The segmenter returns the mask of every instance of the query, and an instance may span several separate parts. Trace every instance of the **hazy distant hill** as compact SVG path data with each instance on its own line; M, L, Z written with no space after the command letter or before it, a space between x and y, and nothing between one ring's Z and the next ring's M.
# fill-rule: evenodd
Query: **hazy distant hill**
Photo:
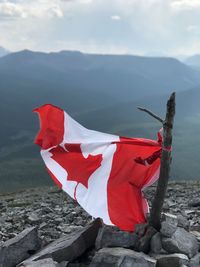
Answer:
M184 62L189 65L194 66L199 66L200 68L200 55L196 54L198 55L194 55L185 59Z
M162 94L168 92L173 88L177 90L183 90L194 86L200 82L199 73L175 59L171 58L153 58L133 56L92 55L90 54L83 54L79 52L69 52L65 51L58 53L52 53L48 54L37 52L33 52L26 50L17 53L13 53L0 59L0 73L8 75L14 79L26 79L35 80L43 82L53 82L52 86L56 86L57 83L61 83L62 89L69 90L87 90L86 93L90 93L103 92L111 96L125 101L131 98L136 99L145 96L155 94Z
M135 111L135 105L146 105L159 112L165 108L160 103L164 103L169 93L173 90L180 92L177 97L181 102L176 107L185 113L191 110L190 115L198 129L197 117L199 110L199 89L193 89L192 95L189 91L181 92L190 88L194 88L200 84L200 77L199 72L172 58L152 58L133 56L119 56L83 54L79 52L42 53L26 51L16 52L0 58L0 97L1 101L0 110L1 129L0 136L0 173L1 187L7 190L9 185L14 188L45 183L48 179L44 172L37 148L32 143L38 127L38 121L35 114L30 113L32 109L44 103L51 103L61 106L82 123L91 128L109 132L115 132L126 135L151 136L158 127L156 123L148 120L146 115ZM199 172L193 168L194 176ZM180 121L184 116L180 114ZM190 127L187 126L187 134Z
M200 134L199 136L200 128L200 85L198 87L177 93L175 125L174 131L173 150L174 156L172 177L179 179L200 179L199 172L200 153L199 152ZM150 97L141 99L137 102L132 101L118 105L114 105L111 107L102 109L86 114L80 114L77 118L79 121L84 122L85 127L94 128L103 131L107 131L125 136L129 136L149 138L156 138L156 133L161 126L158 122L144 113L136 109L139 106L147 107L159 115L164 118L165 114L167 95Z
M10 53L8 50L0 46L0 57L2 57Z

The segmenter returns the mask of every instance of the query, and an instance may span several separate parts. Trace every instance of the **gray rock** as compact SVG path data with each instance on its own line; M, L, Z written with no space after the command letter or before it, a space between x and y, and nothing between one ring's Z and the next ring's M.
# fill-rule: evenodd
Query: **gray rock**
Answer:
M152 237L150 245L151 247L151 251L152 253L156 253L159 254L161 252L162 248L161 238L161 234L159 232L157 233Z
M100 250L99 250L94 257L90 265L90 267L155 267L156 265L156 260L148 256L143 253L136 252L132 250L123 248L104 248Z
M200 232L200 223L196 225L191 225L190 227L190 231L196 231Z
M173 201L169 199L166 199L165 202L168 206L170 208L171 208L177 205L176 202Z
M190 215L195 214L195 210L184 210L184 212L186 215L186 216Z
M43 223L39 225L39 229L42 229L46 227L47 225L47 223L43 222Z
M183 216L179 214L177 217L178 223L178 227L181 227L187 230L189 229L190 224L188 220L186 220L188 219Z
M171 238L163 238L162 241L162 245L165 250L170 253L181 253L185 254L190 258L192 258L198 251L198 242L196 238L192 234L188 233L185 229L181 228L178 227L174 234L173 234Z
M41 242L38 236L37 230L35 227L31 227L26 229L15 237L5 242L0 248L0 266L11 267L28 258L33 253L40 249L41 243Z
M105 247L125 247L123 248L135 247L136 242L138 237L137 236L135 233L131 233L123 231L121 231L115 227L107 226L103 226L99 231L96 241L95 245L97 249L99 249Z
M189 263L189 267L200 267L200 253L196 254L193 258L191 258Z
M194 231L190 231L191 234L195 236L198 241L200 242L200 232Z
M28 217L28 222L31 223L37 223L41 220L40 219L36 213L31 213Z
M58 263L52 260L54 259L51 258L48 258L40 260L34 262L32 261L25 263L22 265L20 266L25 267L42 267L40 266L45 267L60 267Z
M173 225L177 226L178 222L177 216L169 213L163 213L162 216L162 220L167 222L168 223L172 224Z
M163 236L167 237L171 237L173 235L177 228L176 225L174 225L165 221L161 223L161 229L160 231Z
M200 207L200 199L196 199L191 201L190 201L188 205L188 206L193 207Z
M63 261L71 261L82 255L86 250L95 244L95 242L99 229L102 225L101 220L99 219L94 220L91 224L87 226L82 229L65 236L63 236L57 240L56 240L48 245L43 249L28 259L28 261L38 261L38 260L51 257L53 260L58 262L59 263ZM23 264L27 262L26 261L22 263L18 266L23 266Z
M60 229L62 233L64 233L68 234L75 231L79 230L83 228L82 226L75 226L65 225L61 225L56 228L59 229Z
M169 255L165 255L161 256L158 258L156 267L183 267L184 265L188 266L188 264L189 260L187 256L183 254L173 254Z
M3 203L0 218L0 230L3 234L0 238L1 241L6 241L16 234L17 234L31 225L40 225L39 234L43 240L43 245L46 245L60 237L63 231L72 231L71 227L67 230L67 225L73 226L80 225L85 226L92 218L72 199L63 192L55 187L40 187L38 188L33 188L10 194L0 194L0 202ZM174 182L170 181L166 198L177 205L174 206L169 203L169 213L163 215L165 221L173 224L177 223L177 219L175 215L180 214L180 213L190 221L190 231L200 231L200 209L188 207L188 203L191 199L191 195L193 199L199 199L200 193L200 184L192 181L188 183L178 181ZM145 193L150 202L154 197L154 193L157 186L152 186L145 189ZM39 222L28 222L28 216L32 214L32 213L37 214L40 220ZM4 206L6 209L6 213L4 208Z

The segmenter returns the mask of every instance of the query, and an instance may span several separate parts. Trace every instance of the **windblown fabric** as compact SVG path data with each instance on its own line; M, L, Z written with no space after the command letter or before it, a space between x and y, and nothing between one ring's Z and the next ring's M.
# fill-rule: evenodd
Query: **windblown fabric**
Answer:
M128 231L134 231L135 224L146 222L146 214L148 211L148 204L143 195L142 190L157 180L159 176L161 145L162 147L161 135L157 141L139 138L130 138L120 137L116 135L107 134L87 129L70 117L66 112L59 108L50 104L47 104L33 110L39 114L40 124L40 130L34 142L41 147L41 155L49 173L56 183L61 188L81 205L92 217L101 217L106 225L117 225L120 229Z

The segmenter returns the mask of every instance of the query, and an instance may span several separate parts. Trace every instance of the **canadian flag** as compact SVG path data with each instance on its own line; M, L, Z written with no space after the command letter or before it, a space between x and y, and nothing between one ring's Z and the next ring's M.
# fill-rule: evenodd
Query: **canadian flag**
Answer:
M34 142L41 147L41 155L50 174L59 187L61 188L81 205L92 217L101 217L106 225L116 225L121 229L127 231L133 231L136 224L145 222L148 209L148 204L143 195L142 190L157 180L159 176L160 164L160 155L162 144L161 135L159 135L158 141L139 138L130 138L120 137L116 135L107 134L87 129L74 120L65 112L61 109L50 104L47 104L33 110L39 114L40 124L40 130Z

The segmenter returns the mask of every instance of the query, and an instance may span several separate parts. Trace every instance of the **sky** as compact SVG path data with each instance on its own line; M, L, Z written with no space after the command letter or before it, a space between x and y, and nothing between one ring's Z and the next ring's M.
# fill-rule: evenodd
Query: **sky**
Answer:
M200 0L0 0L0 46L4 47L12 51L18 51L24 49L28 49L36 51L46 51L77 50L89 53L118 54L131 54L155 56L159 55L168 56L185 56L200 53Z

